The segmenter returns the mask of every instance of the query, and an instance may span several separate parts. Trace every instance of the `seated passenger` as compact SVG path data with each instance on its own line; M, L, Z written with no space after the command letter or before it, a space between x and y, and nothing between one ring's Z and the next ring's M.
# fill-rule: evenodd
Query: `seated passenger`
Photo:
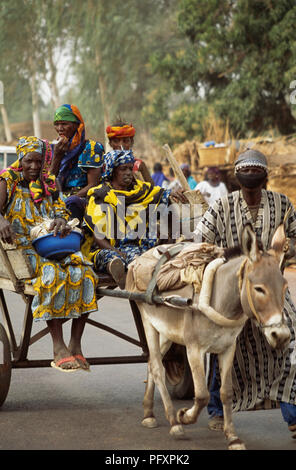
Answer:
M101 172L100 167L103 161L104 148L101 143L90 139L86 140L85 135L85 127L83 119L78 108L74 105L64 104L57 109L54 116L54 127L59 136L57 143L53 145L54 154L50 170L51 173L56 176L66 200L66 207L70 211L73 218L76 217L81 221L83 220L87 193L90 188L99 184Z
M104 171L102 175L103 183L88 192L89 200L86 210L85 223L92 235L91 240L93 242L91 248L87 248L87 240L84 245L85 253L89 253L89 258L94 264L96 272L109 272L121 288L124 288L125 280L125 272L129 263L136 257L157 244L157 235L151 236L151 227L149 219L149 211L150 205L153 213L162 204L167 207L171 198L176 201L188 202L181 189L174 193L147 182L136 180L133 173L134 158L132 151L117 150L107 153L104 157Z
M128 125L125 120L118 119L118 121L111 125L107 126L106 130L107 136L109 140L109 144L113 150L132 150L134 143L134 137L136 131L132 124ZM141 175L140 179L150 183L155 184L146 165L144 161L140 159L135 157L134 164L134 171L140 173Z
M109 144L113 150L131 150L133 146L134 142L135 129L132 124L128 125L125 121L118 120L118 121L111 125L106 128L106 133L109 140Z
M60 370L69 372L79 369L89 370L89 365L82 354L81 345L81 339L87 317L90 312L97 310L95 289L97 282L97 277L93 271L90 263L85 259L80 251L66 257L59 261L50 260L39 256L33 247L30 235L31 228L43 222L45 218L52 219L51 230L64 236L68 234L71 229L67 223L69 216L67 209L57 190L54 176L48 173L51 160L51 149L49 143L34 137L21 137L17 146L18 161L11 167L0 172L0 237L3 242L16 244L17 249L22 249L26 255L35 273L34 279L26 281L32 285L35 291L35 295L32 302L32 313L35 321L46 320L53 342L53 350L54 360L50 365ZM70 342L68 346L63 342L62 319L73 319Z

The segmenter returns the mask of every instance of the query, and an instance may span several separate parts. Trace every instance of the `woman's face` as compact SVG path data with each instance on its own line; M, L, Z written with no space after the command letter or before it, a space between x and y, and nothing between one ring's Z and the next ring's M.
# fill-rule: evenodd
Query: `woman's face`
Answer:
M54 124L55 129L59 136L60 137L66 137L67 139L71 139L74 135L76 132L79 125L79 124L75 122L65 121L55 121Z
M128 163L120 165L114 169L112 179L112 184L115 188L116 189L127 190L130 186L132 184L133 178L133 163Z
M111 146L113 150L121 150L121 149L125 150L129 150L132 148L133 144L133 137L121 137L119 138L113 138L109 139L110 146Z
M31 152L22 158L21 163L23 171L23 175L26 180L29 181L36 181L38 178L40 174L42 166L43 160L43 156L38 152Z

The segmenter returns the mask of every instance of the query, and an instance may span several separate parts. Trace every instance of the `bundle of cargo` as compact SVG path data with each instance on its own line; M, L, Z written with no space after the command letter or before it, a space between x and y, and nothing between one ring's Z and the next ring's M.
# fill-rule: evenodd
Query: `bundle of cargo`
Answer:
M214 142L213 144L207 143L202 143L196 140L191 141L186 141L175 148L173 153L178 163L187 163L191 166L191 171L196 174L202 169L211 166L215 166L228 165L234 161L236 153L235 142L228 142L228 144L222 143L218 144Z
M186 163L190 165L191 169L192 173L193 172L197 171L199 165L198 142L194 140L192 141L188 141L188 140L179 145L174 149L173 154L175 158L179 165L183 163Z
M239 140L240 146L239 153L243 151L243 149L247 148L251 148L256 149L264 154L267 158L269 167L280 166L284 164L296 164L296 134L288 136L282 136L277 138L271 137L264 137L260 136L251 140Z
M219 166L224 165L230 163L231 147L230 145L220 144L216 144L211 146L207 146L204 144L198 145L199 163L200 168L212 166Z
M258 137L250 142L240 140L241 148L248 147L258 150L266 156L268 163L269 171L267 189L282 193L287 195L296 208L296 136L294 133L293 135L284 137L283 136L276 138L270 137L268 138Z

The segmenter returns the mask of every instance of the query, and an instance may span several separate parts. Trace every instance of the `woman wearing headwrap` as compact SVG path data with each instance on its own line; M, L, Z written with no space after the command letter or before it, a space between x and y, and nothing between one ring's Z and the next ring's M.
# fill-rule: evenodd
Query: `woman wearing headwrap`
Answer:
M89 200L85 217L85 223L92 235L91 239L92 243L89 253L89 259L93 261L96 270L100 272L109 272L122 289L124 287L126 266L137 256L154 246L158 241L157 237L150 234L149 217L155 213L161 204L163 208L168 206L170 196L183 202L188 202L181 191L174 193L142 181L135 179L133 173L134 157L131 150L114 150L104 155L104 171L102 175L103 183L97 187L92 189L88 192ZM87 253L87 241L84 247Z
M134 143L135 129L132 124L129 125L125 122L120 120L111 125L106 127L106 133L109 140L110 147L114 150L131 150Z
M67 223L69 214L56 186L54 176L48 174L49 165L51 161L51 148L48 142L34 137L21 137L17 146L18 161L12 166L0 173L0 238L5 242L10 243L14 242L17 248L22 250L26 255L35 273L34 279L26 281L34 286L35 295L32 302L32 313L35 321L46 320L53 340L54 359L52 366L64 371L73 371L79 368L88 369L89 366L82 354L81 347L81 338L88 313L97 310L95 290L97 277L93 271L89 262L85 259L80 251L66 257L59 261L50 260L39 256L33 247L30 232L31 228L43 222L45 218L52 219L50 230L64 236L72 230ZM71 340L68 347L64 344L62 328L62 322L64 318L73 319Z
M85 127L83 119L79 110L75 105L64 104L57 109L54 116L54 127L59 136L58 142L53 146L54 150L54 155L51 167L51 173L57 177L63 193L66 198L66 206L70 211L73 217L77 217L82 221L86 203L86 197L88 190L92 187L97 185L100 179L100 168L103 162L102 158L104 151L103 145L99 142L90 139L86 140L85 135Z

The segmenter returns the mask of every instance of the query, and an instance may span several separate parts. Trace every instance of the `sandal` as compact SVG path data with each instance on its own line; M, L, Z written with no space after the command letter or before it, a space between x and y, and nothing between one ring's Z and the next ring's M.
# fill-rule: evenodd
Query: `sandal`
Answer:
M75 354L74 357L80 365L80 369L81 369L87 372L90 372L90 366L85 357L80 354ZM81 362L82 364L79 363Z
M80 368L78 367L67 368L59 367L63 364L67 362L77 363L79 365L74 356L70 356L61 359L55 362L56 361L52 361L50 365L54 368L63 372L67 372L66 373L70 372L74 372L78 370Z

